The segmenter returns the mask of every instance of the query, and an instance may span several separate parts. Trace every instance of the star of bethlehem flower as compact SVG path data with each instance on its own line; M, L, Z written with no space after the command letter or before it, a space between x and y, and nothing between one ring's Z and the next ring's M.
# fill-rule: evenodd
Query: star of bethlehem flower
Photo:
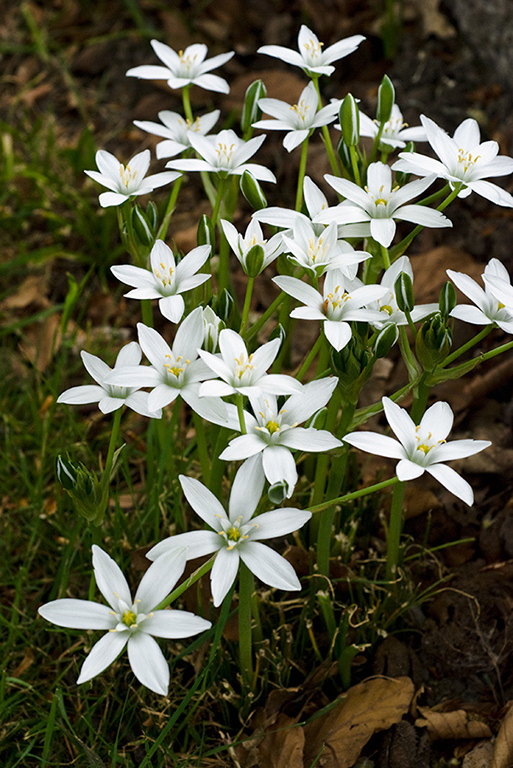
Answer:
M253 413L244 412L247 433L233 439L220 455L220 459L228 461L244 460L254 456L260 459L263 472L270 485L284 481L288 487L287 497L291 496L298 479L295 461L291 451L318 452L328 451L340 446L341 442L332 435L329 431L299 426L327 404L336 386L338 380L334 377L321 379L305 384L302 392L291 396L279 407L275 395L251 395L249 399ZM240 426L236 407L227 403L226 408L230 422L229 427L240 430Z
M157 331L139 322L138 327L139 343L144 354L151 364L150 366L128 366L109 375L109 382L122 386L128 383L142 387L153 387L148 397L148 406L153 409L162 408L171 403L180 395L194 411L207 420L225 420L224 403L220 400L198 397L199 382L212 376L212 370L197 356L204 339L204 325L202 308L198 307L184 319L178 328L171 348Z
M291 394L302 391L302 385L290 376L279 374L266 374L267 369L271 366L279 351L281 340L275 339L264 344L253 353L248 354L245 342L239 334L230 329L223 329L219 335L219 342L220 354L216 355L203 350L199 351L200 357L218 379L206 381L200 386L200 396L215 397L221 397L239 393L247 396L262 392L273 394Z
M308 215L291 209L287 209L276 206L272 206L255 212L252 218L260 222L284 229L294 229L296 222L300 220L306 224L313 226L316 236L321 235L327 225L318 223L329 206L326 197L320 188L314 183L310 177L305 176L303 187L303 196ZM338 237L366 237L369 233L369 227L365 224L338 225Z
M362 450L376 455L399 459L396 469L397 478L402 481L414 479L427 472L442 484L446 489L469 505L472 505L474 499L471 485L443 462L468 457L492 445L489 441L467 439L445 442L452 427L454 418L451 407L445 402L438 402L427 409L418 427L413 421L406 411L385 396L382 401L388 423L398 439L372 432L352 432L343 437L344 441Z
M311 517L311 512L292 508L282 508L252 517L261 498L264 485L264 478L256 457L244 463L237 473L232 486L227 514L218 499L198 480L181 475L179 479L184 493L190 505L199 516L212 530L194 531L169 537L158 544L148 553L148 559L157 560L178 548L187 546L187 558L192 559L216 552L214 564L211 571L211 587L214 605L219 607L235 580L241 559L257 578L272 587L289 591L299 590L301 586L293 567L280 555L260 541L285 535L301 528Z
M484 271L483 278L486 288L499 303L499 311L505 310L510 317L513 317L513 288L511 285L509 275L498 260L492 259L494 263L493 268ZM494 321L504 330L509 333L512 331L506 325L509 321L502 317L500 317Z
M382 135L379 146L379 150L394 148L404 148L408 142L412 141L419 142L427 141L426 130L422 127L408 127L408 124L403 121L403 116L397 104L393 103L392 110L390 119L384 125ZM363 137L369 137L373 139L377 136L379 129L379 121L373 120L360 111L359 115L360 123L360 135ZM340 125L335 127L340 129Z
M113 370L104 362L100 358L85 351L81 352L82 360L87 371L98 384L77 386L64 391L57 399L57 403L76 405L97 403L101 412L106 414L118 409L125 405L141 415L152 418L161 418L162 413L160 408L150 408L148 404L148 393L139 391L139 386L134 386L133 382L127 381L126 385L116 385L108 383L107 379L112 371L121 372L139 364L142 354L140 346L137 342L130 342L119 351Z
M192 122L178 114L165 109L157 114L161 123L149 121L134 121L134 125L150 134L163 137L164 141L159 142L156 147L156 155L158 159L174 157L190 147L190 133L206 136L220 117L220 110L216 110L210 113L195 118Z
M428 227L449 227L453 224L439 211L424 206L404 204L423 192L431 185L435 178L434 174L426 178L407 183L402 187L392 187L392 173L389 166L379 161L369 165L367 175L367 186L363 189L353 182L326 174L325 179L339 194L347 199L341 204L325 211L316 218L326 224L334 221L338 224L368 222L369 231L372 238L385 247L390 246L396 231L396 220L403 220Z
M372 256L364 251L355 251L353 247L344 240L338 240L338 226L333 222L326 227L322 225L314 225L305 217L298 217L295 222L291 234L282 234L283 250L289 251L291 260L311 274L319 276L332 269L340 269L348 278L353 279L356 275L358 265ZM320 229L320 234L315 232Z
M470 324L482 325L495 324L508 333L513 333L513 288L511 288L509 275L506 269L498 259L491 259L486 266L483 274L484 290L479 284L466 274L448 269L447 273L458 289L474 302L474 305L458 305L451 311L450 315ZM493 286L488 278L496 279L510 289L510 301L505 303L497 296Z
M219 333L225 326L225 325L221 318L215 314L211 307L207 306L202 309L204 329L204 338L201 346L208 351L214 353L218 351L218 341Z
M221 223L224 233L231 248L245 271L247 270L246 258L249 252L256 244L262 247L264 256L261 269L262 272L270 263L272 263L283 250L282 238L280 234L274 235L268 240L264 238L261 226L257 220L253 218L250 222L244 235L240 234L235 227L235 226L226 220L221 219Z
M247 169L258 181L265 181L276 182L276 178L272 172L263 165L245 162L255 154L265 139L265 136L255 137L245 142L237 136L232 129L222 131L215 136L202 136L190 133L190 143L194 150L200 155L202 159L186 158L169 161L165 166L185 172L200 171L216 173L223 179L231 175L242 175Z
M291 317L312 320L321 320L324 324L324 333L330 344L338 351L347 345L352 335L350 321L377 323L382 319L379 311L367 309L366 305L379 299L387 293L387 287L372 285L364 285L359 281L348 281L346 276L337 268L326 273L322 294L303 281L289 276L279 276L272 279L281 289L301 302L306 306L295 308L291 313Z
M134 287L124 297L142 300L147 299L159 299L159 308L163 316L172 322L177 323L181 320L185 309L184 299L181 294L200 285L210 278L210 274L196 274L206 261L212 248L208 245L199 246L191 251L177 264L172 250L161 240L157 240L152 248L150 256L151 271L131 265L112 266L111 271L122 282Z
M252 127L267 130L284 130L288 132L283 140L283 146L290 152L304 141L314 129L328 124L334 121L339 109L340 103L336 101L332 102L327 106L318 110L318 96L314 85L311 81L302 91L297 104L291 105L286 102L271 98L263 98L258 101L259 108L266 114L276 119L268 120L260 120L254 123Z
M164 65L142 65L127 70L126 75L143 79L160 80L164 79L172 90L192 85L196 85L207 90L224 93L229 93L228 83L222 78L216 75L209 74L212 70L223 65L234 56L234 52L229 52L206 59L207 49L206 44L193 44L177 52L168 46L156 40L151 40L151 45L155 53Z
M268 45L260 47L257 52L272 56L292 65L302 68L308 76L313 77L321 75L331 75L335 70L332 63L341 59L355 51L360 44L365 38L359 34L343 39L324 49L324 43L320 42L317 36L306 26L302 24L298 36L298 51L275 45Z
M395 292L395 283L400 274L404 271L413 280L413 271L410 260L407 256L403 256L398 259L384 272L380 285L386 288L387 292L379 299L374 303L369 304L369 309L376 309L380 311L380 321L373 324L376 328L381 329L385 326L390 324L401 325L406 325L408 321L404 312L399 309ZM411 317L414 323L426 317L432 313L438 311L439 307L439 303L430 303L432 304L416 305L411 312Z
M418 153L401 153L399 159L391 168L420 176L436 175L447 180L453 189L459 184L463 184L457 197L467 197L472 191L501 206L513 207L513 196L498 186L484 179L489 176L493 177L507 175L513 172L513 158L498 155L499 147L496 141L480 142L480 132L478 124L474 119L469 118L462 122L455 132L452 138L433 121L422 114L421 121L426 131L427 139L440 160L424 156Z
M93 545L93 566L97 586L109 605L78 599L61 599L50 602L40 607L39 612L45 619L58 626L77 629L108 630L106 634L93 646L81 669L77 684L84 683L104 671L126 646L131 669L139 682L158 694L167 695L169 684L169 668L161 650L154 638L179 639L196 635L210 628L211 623L189 612L180 610L154 610L171 591L183 572L186 561L185 548L177 549L153 563L143 577L133 600L127 581L116 562L97 545Z
M176 180L182 174L174 172L163 172L146 176L150 163L150 150L147 149L133 157L126 166L119 162L114 155L104 150L98 150L95 157L99 172L86 170L85 173L93 179L110 190L99 195L99 202L102 207L118 206L134 196L145 195L157 188Z

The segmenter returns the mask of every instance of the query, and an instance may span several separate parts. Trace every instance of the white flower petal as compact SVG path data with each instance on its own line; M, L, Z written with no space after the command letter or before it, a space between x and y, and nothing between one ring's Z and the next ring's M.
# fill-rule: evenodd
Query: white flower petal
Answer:
M230 589L236 577L239 566L239 551L235 548L231 550L224 548L219 550L215 560L211 573L211 587L214 606L217 607L222 603L226 595Z
M474 495L470 484L459 475L451 468L443 464L436 464L426 467L426 471L430 474L448 490L467 504L471 506L474 500Z
M112 607L117 611L119 607L119 601L121 600L127 604L132 604L130 589L125 577L116 562L105 552L97 545L92 545L93 561L93 566L95 578L98 587L102 594Z
M139 601L141 612L148 613L158 605L172 590L185 569L186 559L186 547L182 549L177 549L158 558L145 573L135 594L134 603Z
M254 541L250 541L240 548L240 557L248 568L264 583L276 588L288 591L295 591L301 589L301 585L293 568L285 559L269 547L258 542Z
M201 519L216 531L220 531L220 519L227 519L226 512L219 501L210 490L203 485L198 479L180 475L179 480L188 502Z
M138 681L154 692L165 696L168 692L169 680L169 667L156 641L149 635L142 632L135 632L128 641L128 656L131 667Z
M105 670L118 656L124 648L128 641L129 637L129 633L112 631L102 637L92 648L81 669L77 684L81 684L93 678Z
M158 637L172 639L186 638L200 633L207 630L211 627L211 622L204 619L190 612L181 610L169 609L165 610L157 611L142 622L141 627L142 632Z
M312 516L311 512L294 508L282 508L259 515L255 518L255 525L256 531L251 537L252 540L262 540L280 537L288 534L300 529Z
M110 629L116 626L117 620L109 606L90 601L65 598L49 602L38 609L39 614L52 623L58 626L79 629Z

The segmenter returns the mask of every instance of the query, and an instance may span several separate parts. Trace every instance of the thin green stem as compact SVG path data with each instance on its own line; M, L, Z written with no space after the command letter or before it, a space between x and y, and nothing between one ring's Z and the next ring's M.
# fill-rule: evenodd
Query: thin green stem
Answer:
M309 138L309 136L303 141L302 145L300 162L298 176L295 211L301 211L303 199L303 187L306 168Z
M493 325L488 325L483 329L474 337L469 341L456 350L450 355L449 355L441 365L441 367L445 367L451 363L456 359L466 352L485 338L493 329Z
M304 361L299 370L294 377L299 381L301 381L309 369L311 364L319 350L323 341L323 337L321 333L316 341Z
M239 606L238 610L239 622L239 655L240 669L243 682L245 688L252 690L254 686L254 682L252 651L252 607L251 600L254 589L254 578L252 573L241 560L239 574Z
M389 268L391 265L388 249L388 248L381 244L380 243L380 247L382 255L383 261L383 265L385 270Z
M403 522L403 505L405 486L405 482L398 482L393 491L388 532L387 549L386 576L387 580L391 581L396 578L399 561L400 539Z
M242 434L247 434L244 412L244 396L239 393L235 396L236 398L236 402L240 428Z
M223 197L226 184L226 178L220 178L219 183L217 188L216 197L212 213L211 221L214 226L216 225L220 209L221 204Z
M428 398L432 387L425 382L429 374L423 373L416 388L416 394L410 413L411 418L415 424L419 424L426 408Z
M322 128L322 132L328 158L333 171L336 176L340 176L340 169L329 131L328 125L324 125ZM318 96L318 109L322 109L322 98L319 83L319 77L312 77Z
M355 181L358 186L361 186L361 181L360 172L358 166L357 155L356 150L354 146L350 146L349 149L351 164Z
M182 97L184 112L186 119L190 121L190 123L194 122L194 119L190 99L190 84L182 89Z
M446 185L436 192L421 200L415 204L426 206L424 205L430 205L431 203L436 201L445 195L450 189L450 185L447 183Z
M171 218L176 206L176 202L184 179L183 173L175 182L172 188L161 224L157 232L156 239L165 239Z
M483 362L486 360L491 359L513 348L513 341L504 344L480 356L480 361Z
M250 309L252 293L255 278L248 276L248 280L247 284L244 304L243 311L239 333L242 336L244 336L247 324Z
M323 511L336 504L339 505L355 499L360 498L388 487L396 484L400 482L397 476L357 491L349 493L314 506L311 506L307 509L313 514Z
M284 292L281 292L259 319L252 325L246 336L247 341L251 340L260 330L278 308L288 295Z
M105 477L109 477L112 469L113 460L120 432L120 425L123 408L118 408L114 413L112 428L107 456L105 464L104 475Z
M202 473L202 483L208 487L210 480L210 475L211 463L207 447L203 419L193 410L193 419L196 435L196 441Z
M183 593L198 581L203 576L210 571L214 563L216 555L214 555L195 571L167 597L154 609L156 611L165 609Z
M377 153L382 136L385 124L385 122L381 122L379 125L378 131L374 140L374 141L369 159L369 165L375 161Z

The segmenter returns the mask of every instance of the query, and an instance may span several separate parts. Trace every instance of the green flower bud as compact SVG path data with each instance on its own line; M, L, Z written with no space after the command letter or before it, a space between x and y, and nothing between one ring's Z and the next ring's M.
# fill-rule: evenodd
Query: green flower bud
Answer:
M267 207L267 200L258 182L250 172L246 170L241 177L240 184L240 188L245 198L256 211Z
M450 313L455 307L457 303L457 296L455 286L449 281L447 281L442 288L439 297L439 306L440 312L445 319L450 315Z
M227 289L224 289L220 295L214 296L211 305L214 312L220 317L223 322L228 323L234 304L234 299Z
M277 338L280 339L280 348L284 342L286 338L286 332L284 326L280 323L278 323L269 336L268 341L271 341Z
M204 214L201 217L198 224L197 233L197 242L198 246L206 245L210 245L214 252L215 246L215 228L210 218Z
M131 213L133 230L137 238L141 245L149 247L153 246L155 239L153 230L150 219L146 213L138 205L134 205Z
M259 244L254 244L245 255L243 265L245 273L250 277L254 278L261 273L264 262L264 248Z
M284 479L275 483L269 488L268 493L268 497L270 502L275 505L279 505L290 495L292 490L289 485Z
M57 459L56 470L58 480L64 489L72 499L75 510L84 518L95 525L99 525L103 519L108 501L108 482L102 483L97 478L84 464L71 461L69 457L65 458L59 455Z
M385 74L378 89L378 94L377 111L376 115L377 119L380 123L385 123L390 119L395 98L395 89L389 77Z
M158 211L157 207L153 201L150 201L147 206L146 213L148 220L150 226L152 230L152 232L156 232L158 225Z
M266 88L262 80L256 80L246 90L241 119L241 129L244 134L251 129L253 123L257 121L261 118L262 112L258 105L259 99L265 98L267 93Z
M401 272L394 283L394 292L399 309L404 312L409 312L411 313L415 305L412 280L411 276L405 272Z
M343 137L339 141L337 147L337 151L343 166L352 178L353 172L351 160L349 148L345 143Z
M305 427L309 428L309 427L317 429L323 429L325 428L327 413L327 407L323 407L310 417L305 423Z
M359 143L360 133L360 127L359 110L355 99L352 94L348 94L343 101L339 111L339 117L342 130L342 135L344 142L348 147L354 146Z
M403 171L396 171L395 178L396 184L402 187L403 186L410 181L411 173L401 172ZM405 148L401 153L411 153L415 152L415 146L413 142L409 142Z
M425 321L417 334L415 343L416 355L424 370L429 371L433 371L437 365L444 361L450 350L452 343L452 334L450 329L446 326L445 321L440 313L436 313L430 318Z
M226 327L225 323L218 317L210 306L206 306L203 310L204 334L204 338L202 346L205 350L215 354L218 350L218 338L220 331Z
M374 345L374 354L376 358L381 358L386 357L397 340L399 335L398 327L394 323L390 323L383 328L377 335Z

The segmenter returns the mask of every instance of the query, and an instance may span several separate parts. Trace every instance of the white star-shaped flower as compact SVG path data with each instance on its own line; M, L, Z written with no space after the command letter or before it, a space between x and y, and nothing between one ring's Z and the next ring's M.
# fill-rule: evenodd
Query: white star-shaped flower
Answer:
M199 246L191 251L177 264L172 250L161 240L156 240L150 255L151 271L131 265L123 265L110 267L113 274L122 282L134 287L125 297L142 300L149 299L159 299L159 307L162 315L172 322L177 323L181 320L185 309L184 299L181 294L200 285L210 278L210 274L196 274L208 258L211 249L209 245Z
M201 171L216 173L223 178L233 175L241 175L247 170L258 180L277 182L274 175L267 167L253 163L248 163L247 160L254 155L265 139L265 136L253 138L245 142L237 136L233 130L229 129L207 137L190 133L190 144L202 159L186 158L169 161L165 166L186 172Z
M175 172L163 172L152 175L146 176L150 162L150 150L147 149L133 157L126 166L119 162L114 155L104 150L99 150L95 157L99 172L86 170L85 173L93 179L110 190L99 195L99 202L102 207L118 206L134 196L144 195L150 193L156 188L172 182L181 175Z
M469 457L492 445L489 441L467 439L445 442L452 427L454 418L452 410L447 402L438 402L427 409L418 427L413 421L406 411L385 396L382 400L386 417L398 440L378 433L361 431L349 433L343 437L344 441L364 451L381 456L399 459L396 469L397 476L402 482L419 477L426 471L452 493L470 505L473 503L473 492L469 483L442 462Z
M400 148L404 148L408 142L412 141L419 142L427 141L426 130L422 127L408 127L408 124L403 121L403 116L397 104L393 103L390 119L384 125L379 147L381 149L385 147ZM360 111L359 113L360 125L360 135L365 137L376 138L379 128L379 121L370 119L369 117Z
M166 110L157 113L161 123L149 121L134 121L134 125L153 135L163 137L164 141L159 142L156 147L156 155L158 159L174 157L190 147L190 134L198 134L205 136L213 127L221 115L219 110L195 118L192 122L179 114Z
M125 75L143 79L166 80L169 87L173 89L196 85L207 90L224 93L229 93L228 83L222 78L216 75L208 74L214 69L224 64L233 57L234 52L229 52L215 56L209 60L205 58L208 50L206 44L194 44L177 52L168 46L156 40L151 40L152 49L165 66L153 65L144 65L129 69Z
M495 324L508 333L513 333L513 293L508 272L498 259L491 259L486 266L483 275L484 289L466 274L448 269L447 273L458 289L474 302L475 306L469 305L458 305L451 311L450 315L470 324L482 325ZM499 288L498 294L493 281L497 281ZM510 299L504 303L503 298Z
M40 607L39 612L45 619L59 626L77 629L100 629L108 631L93 647L82 667L77 683L84 683L104 671L117 657L126 646L131 667L136 677L144 686L161 695L167 695L169 683L169 667L154 637L173 639L189 637L209 629L212 623L189 612L180 610L154 610L171 591L183 572L186 561L185 548L177 549L153 563L145 574L133 599L125 577L116 562L98 546L93 545L93 567L97 586L109 605L78 599L61 599L50 602Z
M356 281L354 289L342 271L334 268L326 273L322 294L303 281L289 276L279 276L272 279L284 291L306 305L295 309L291 313L291 317L324 321L324 332L330 344L338 351L347 345L352 335L350 321L375 323L380 321L382 315L379 311L367 309L366 305L376 301L387 293L387 287L372 285L364 285Z
M324 175L327 182L341 195L347 199L342 204L324 211L316 217L316 221L327 224L334 221L338 224L368 222L368 232L377 242L386 247L391 244L396 230L395 220L403 220L429 227L448 227L453 225L441 212L424 206L404 204L423 192L431 185L435 178L434 174L426 178L408 183L401 187L392 187L392 175L390 167L380 161L369 165L367 173L367 186L363 189L353 182L330 175Z
M136 342L130 342L119 351L113 370L98 357L85 351L81 352L82 360L87 371L97 383L96 385L86 385L73 387L65 391L58 397L57 402L75 405L97 403L101 413L109 413L120 408L125 405L141 415L153 418L161 418L162 414L160 407L150 409L148 402L148 393L139 391L141 385L137 386L129 378L124 385L117 385L106 382L112 371L120 372L138 365L142 355L140 345Z
M402 272L408 274L412 281L414 276L410 260L407 256L403 256L398 259L384 272L380 285L388 290L377 302L369 304L369 309L376 309L380 311L381 318L379 322L375 322L374 326L380 329L387 325L393 324L398 325L406 325L408 320L404 312L399 309L395 292L395 283L397 279ZM413 322L417 322L432 313L438 311L439 307L438 303L418 305L412 309L411 315Z
M260 99L258 105L263 112L275 119L269 120L260 120L254 123L252 127L267 130L284 130L288 132L283 140L283 146L290 152L304 141L314 129L328 124L334 121L339 109L340 103L336 101L332 102L327 106L318 110L318 96L314 85L311 81L302 91L297 104L292 105L280 100L269 98Z
M331 75L335 70L331 63L337 61L355 51L360 44L365 38L359 34L343 39L325 49L323 43L318 38L307 26L302 25L298 35L298 51L275 45L268 45L260 47L257 52L272 56L292 65L302 68L308 76Z
M257 220L252 218L248 226L244 235L240 234L235 227L235 226L226 220L221 219L221 224L227 240L232 250L243 267L246 272L246 258L249 252L256 244L262 247L264 256L261 269L262 272L283 250L282 238L280 234L274 235L268 240L264 238L261 226Z
M217 552L211 574L211 586L214 605L219 606L235 580L241 560L261 581L273 587L289 591L299 590L301 586L293 567L280 555L260 541L285 535L301 528L311 517L311 512L292 508L282 508L252 517L261 498L264 482L263 472L255 459L244 463L237 473L231 491L228 516L217 498L198 480L181 475L179 479L188 502L198 515L213 530L193 531L169 537L158 544L147 554L148 558L157 561L177 548L187 546L187 558L192 559Z
M480 130L477 122L471 118L466 119L456 130L452 138L433 121L422 114L421 120L426 132L427 138L439 161L417 153L402 153L399 160L392 166L393 169L422 176L435 175L447 180L452 188L461 183L463 186L457 197L467 197L472 191L501 206L513 207L513 196L495 184L484 180L488 175L493 177L507 175L513 172L513 158L498 155L499 145L494 141L480 142Z

